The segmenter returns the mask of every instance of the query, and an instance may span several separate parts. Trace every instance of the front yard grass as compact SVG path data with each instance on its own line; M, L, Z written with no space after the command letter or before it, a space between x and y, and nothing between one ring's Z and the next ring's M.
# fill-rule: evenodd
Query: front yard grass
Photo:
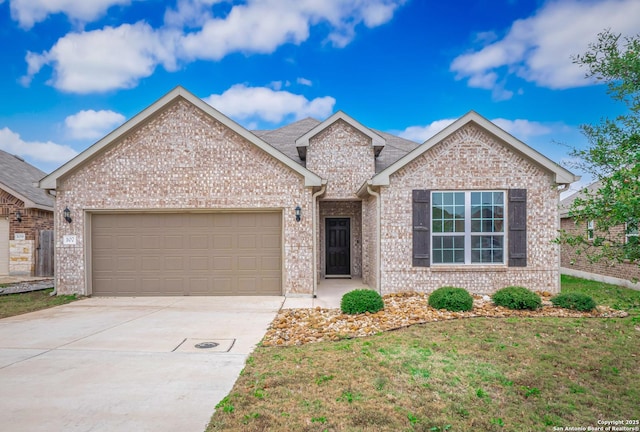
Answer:
M65 304L77 300L76 295L53 296L49 296L53 289L42 290L16 294L0 295L0 319L8 317L22 314Z
M424 324L365 338L319 343L287 348L257 347L231 392L217 407L207 430L280 431L550 431L555 427L598 427L598 420L634 420L640 417L637 402L640 398L640 292L575 278L563 277L563 292L581 292L593 296L597 303L627 310L631 314L626 318L599 319L577 318L476 318Z

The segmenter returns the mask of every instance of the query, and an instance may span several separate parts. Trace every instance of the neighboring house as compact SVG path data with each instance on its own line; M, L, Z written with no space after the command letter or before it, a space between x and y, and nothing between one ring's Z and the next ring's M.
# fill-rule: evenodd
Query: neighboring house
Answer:
M421 145L367 127L340 111L323 121L305 119L273 131L249 132L180 86L39 182L41 188L56 191L56 279L58 292L100 295L315 295L318 284L328 277L361 277L365 284L383 293L408 290L429 291L445 285L461 286L475 293L489 293L509 285L522 285L532 290L559 291L559 247L551 241L557 236L559 190L576 180L575 176L472 111Z
M25 276L53 276L53 248L52 239L54 198L45 191L37 187L38 181L43 178L46 174L19 157L0 150L0 275Z
M629 288L640 289L640 267L637 262L626 262L612 264L604 260L596 262L590 262L584 254L577 254L571 245L561 245L561 273L588 279L624 286ZM560 205L561 229L570 234L584 234L586 239L591 240L598 234L595 230L595 221L578 222L570 216L569 211L575 199L581 196L584 191L579 191L561 200ZM638 226L631 220L629 224L621 225L610 229L610 235L618 237L625 242L638 242ZM589 192L596 192L601 186L600 182L595 182L585 187Z

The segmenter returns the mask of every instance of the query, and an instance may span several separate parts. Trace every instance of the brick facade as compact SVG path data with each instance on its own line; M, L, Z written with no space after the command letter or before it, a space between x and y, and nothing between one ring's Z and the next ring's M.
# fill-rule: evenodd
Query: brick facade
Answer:
M378 250L377 245L379 244L378 235L378 228L377 201L376 197L371 196L362 202L362 282L375 289L378 285Z
M618 279L620 283L630 287L640 288L640 284L636 282L640 279L640 266L636 263L627 262L611 264L603 260L591 263L583 254L579 255L575 253L574 249L568 245L563 245L561 249L561 263L562 271L567 273L584 272L586 275L576 274L585 277L598 280L597 275ZM575 223L572 218L566 217L561 219L561 229L570 234L579 234L586 233L586 224L582 223ZM623 239L625 234L623 225L610 230L610 234ZM610 283L617 283L614 279Z
M307 161L306 168L328 180L327 189L322 198L326 200L331 199L357 199L355 193L361 185L375 174L375 163L373 146L370 138L342 120L338 120L311 139L307 152Z
M381 188L382 201L381 286L384 293L406 290L431 291L443 286L457 286L479 294L488 294L506 286L519 285L534 290L559 292L559 247L551 242L557 236L558 222L558 193L551 174L506 147L501 141L477 126L467 125L457 131L390 177L390 186ZM527 189L527 266L518 268L505 265L483 265L412 267L412 189L447 190L507 190L512 188Z
M225 126L187 102L178 100L112 145L89 162L80 170L73 171L58 181L56 205L56 275L58 292L65 294L72 293L89 294L84 235L90 231L86 225L90 212L100 210L179 210L280 209L283 213L283 239L284 243L283 284L286 293L311 295L313 291L312 238L311 198L312 190L305 187L302 177ZM62 217L62 211L66 206L71 210L73 223L66 223ZM66 235L76 235L76 245L65 245L62 238ZM294 213L298 204L302 209L303 219L296 223Z
M24 202L7 192L0 189L0 216L9 221L9 235L8 239L9 257L9 275L20 276L24 275L31 276L35 274L35 268L38 234L41 230L53 230L53 212L35 208L25 208ZM21 214L21 221L17 221L16 212Z
M56 279L59 293L91 294L90 249L85 236L90 234L90 214L97 211L173 211L282 210L283 272L283 295L311 295L315 293L313 267L320 282L325 272L325 221L332 217L345 217L351 220L351 276L362 277L364 283L385 293L410 290L429 291L447 285L463 287L474 293L489 293L509 285L521 285L533 290L559 292L559 247L552 242L559 229L557 175L565 176L559 183L572 182L573 174L557 171L550 161L513 148L514 142L477 119L460 126L440 142L417 150L427 149L388 175L388 183L381 182L367 190L366 183L376 178L376 161L372 139L344 115L309 137L305 161L296 159L295 143L300 134L288 138L282 130L272 136L291 159L291 163L271 154L256 141L209 112L188 96L170 99L157 110L86 160L56 178ZM527 266L483 265L414 267L412 261L412 192L415 188L447 191L527 189ZM408 153L397 147L388 146L381 151L400 158ZM73 223L66 223L61 215L66 206L72 211ZM76 245L63 244L64 235L76 236ZM295 206L302 208L302 221L295 222ZM320 179L326 181L326 190L314 200L313 195L322 191ZM311 186L305 183L310 175L315 179Z

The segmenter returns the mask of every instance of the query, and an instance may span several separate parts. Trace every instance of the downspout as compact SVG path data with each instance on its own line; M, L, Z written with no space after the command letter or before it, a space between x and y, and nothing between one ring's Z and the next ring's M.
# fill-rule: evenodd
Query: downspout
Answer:
M318 283L317 270L317 220L316 207L317 197L325 193L327 180L322 180L322 185L320 190L312 195L312 240L313 278L313 298L316 298L317 285Z
M376 248L376 290L381 294L381 252L381 198L380 194L372 189L370 184L367 184L367 192L376 198L377 227L377 241L375 246Z

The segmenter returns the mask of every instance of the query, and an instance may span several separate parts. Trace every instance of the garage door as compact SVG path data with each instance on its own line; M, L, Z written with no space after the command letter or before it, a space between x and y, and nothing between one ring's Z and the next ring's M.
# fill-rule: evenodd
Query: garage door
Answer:
M92 295L111 296L208 295L282 295L281 213L269 213L195 213L93 214L91 219Z

